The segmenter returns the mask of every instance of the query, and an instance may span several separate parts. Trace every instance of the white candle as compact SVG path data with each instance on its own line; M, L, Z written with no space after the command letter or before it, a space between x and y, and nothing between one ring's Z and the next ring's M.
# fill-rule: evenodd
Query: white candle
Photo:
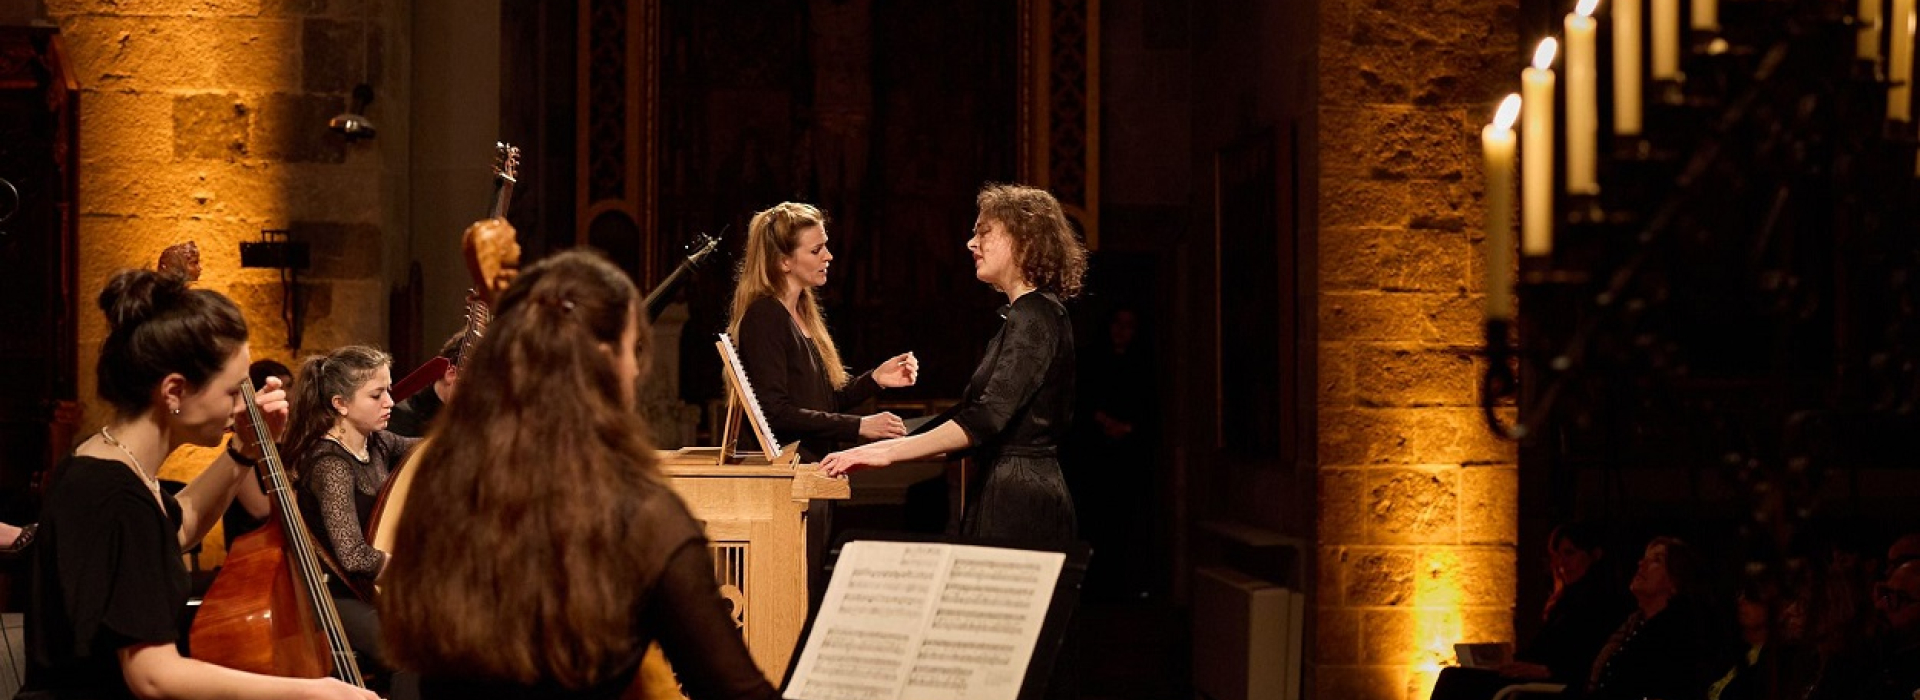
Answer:
M1574 194L1591 194L1597 192L1597 79L1595 39L1597 22L1591 17L1600 0L1581 0L1574 13L1567 16L1564 21L1567 50L1566 68L1567 78L1567 161L1566 190Z
M1915 26L1915 0L1893 0L1889 24L1892 29L1890 37L1888 57L1888 77L1890 84L1888 91L1887 118L1891 120L1903 122L1911 121L1911 84L1913 73Z
M1855 16L1857 30L1856 43L1856 54L1859 59L1877 61L1879 57L1880 0L1858 0Z
M1612 0L1613 89L1614 129L1616 134L1624 136L1638 136L1642 130L1642 30L1641 17L1643 0Z
M1552 179L1554 171L1554 110L1555 76L1550 67L1557 49L1557 41L1550 37L1539 43L1532 66L1524 70L1522 78L1523 111L1522 134L1523 143L1522 196L1522 253L1531 256L1550 255L1552 244Z
M1651 20L1652 34L1652 76L1654 80L1676 80L1681 77L1679 63L1679 48L1680 44L1678 0L1651 0L1652 14Z
M1719 30L1717 8L1717 0L1692 0L1690 19L1691 17L1690 27L1695 30L1706 31L1715 31Z
M1485 311L1488 319L1511 319L1513 315L1513 280L1514 270L1513 209L1515 153L1515 136L1512 127L1523 103L1519 94L1509 94L1502 103L1492 123L1482 129L1482 141L1486 188L1485 230L1487 250Z

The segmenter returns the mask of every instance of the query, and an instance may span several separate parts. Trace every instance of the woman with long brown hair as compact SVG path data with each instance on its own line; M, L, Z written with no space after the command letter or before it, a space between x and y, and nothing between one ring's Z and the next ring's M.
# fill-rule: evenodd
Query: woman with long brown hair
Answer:
M500 297L487 337L464 367L461 389L442 411L436 439L414 461L415 479L405 504L406 522L399 530L380 601L388 654L399 667L421 673L423 698L617 697L632 682L648 644L657 640L692 698L774 698L776 693L753 663L720 598L703 532L663 476L634 401L648 339L635 287L621 271L594 253L565 252L525 269Z
M98 298L109 328L98 363L98 391L113 413L103 426L56 467L48 487L33 558L32 593L26 618L28 668L22 698L374 698L374 694L334 680L277 678L236 671L180 656L176 644L190 585L181 552L199 541L218 519L263 452L249 440L251 425L236 430L226 452L175 497L160 489L156 473L165 457L181 445L217 446L236 416L245 417L240 394L250 360L247 325L235 303L216 292L189 288L184 278L143 270L116 273ZM257 403L269 420L286 415L285 394L274 379L257 395Z
M885 439L905 435L904 421L888 411L862 416L847 412L885 388L913 385L919 367L912 353L899 354L858 378L849 374L826 324L814 289L825 284L833 255L827 246L826 215L809 204L785 202L756 213L749 225L749 233L732 303L728 332L735 338L745 371L777 440L799 442L803 461L815 461L839 442Z
M380 621L372 604L365 599L388 562L388 555L371 546L364 530L385 485L420 439L399 436L386 430L392 411L390 355L370 346L348 345L323 355L308 356L300 365L286 442L301 512L335 572L328 585L345 632L361 660L371 686L381 691L389 687L391 669L380 643Z

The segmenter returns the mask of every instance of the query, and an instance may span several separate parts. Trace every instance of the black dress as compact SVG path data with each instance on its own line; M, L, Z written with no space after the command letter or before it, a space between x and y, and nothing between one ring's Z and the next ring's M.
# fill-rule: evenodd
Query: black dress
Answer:
M777 299L763 297L750 304L740 321L736 343L747 376L776 440L784 443L800 441L802 461L815 462L834 449L836 442L858 442L861 416L844 413L878 393L881 388L868 372L852 380L837 390L829 382L827 370L815 344L801 332L784 306ZM745 449L757 449L757 441L748 430L741 440Z
M31 592L25 619L27 670L22 696L80 700L133 698L120 667L117 651L132 645L176 643L181 616L191 588L178 540L183 513L172 495L163 495L164 511L142 479L123 462L71 455L59 465L48 488L32 557Z
M469 672L438 674L428 671L420 682L422 699L580 700L618 698L634 682L640 663L640 654L650 641L659 643L687 696L693 700L777 700L778 694L749 656L741 634L719 595L706 537L681 500L664 485L656 485L618 514L629 529L628 541L650 550L642 570L632 572L626 589L633 591L635 653L602 683L587 689L569 690L554 683L526 684L482 677Z
M1071 427L1075 377L1075 356L1071 324L1065 305L1052 293L1030 292L1002 310L1006 322L990 343L962 396L961 405L953 420L972 438L972 458L984 468L978 487L969 496L960 534L1040 545L1067 543L1077 539L1074 506L1061 471L1057 451Z

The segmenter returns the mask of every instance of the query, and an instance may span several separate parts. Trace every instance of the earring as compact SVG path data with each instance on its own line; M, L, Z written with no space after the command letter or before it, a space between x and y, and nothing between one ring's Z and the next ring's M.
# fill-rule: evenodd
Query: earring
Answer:
M174 415L179 415L181 412L178 407L171 408L171 413Z

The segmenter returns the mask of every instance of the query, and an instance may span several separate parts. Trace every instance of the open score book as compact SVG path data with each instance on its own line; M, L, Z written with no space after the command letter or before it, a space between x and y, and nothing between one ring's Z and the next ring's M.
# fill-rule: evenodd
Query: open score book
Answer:
M791 700L1012 700L1019 697L1066 559L1064 553L942 543L863 540L844 544L823 600L783 695Z

